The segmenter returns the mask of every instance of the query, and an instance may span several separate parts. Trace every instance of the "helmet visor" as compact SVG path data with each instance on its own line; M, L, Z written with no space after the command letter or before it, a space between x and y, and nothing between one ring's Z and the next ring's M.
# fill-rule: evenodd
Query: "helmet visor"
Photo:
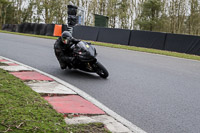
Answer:
M68 43L68 41L66 37L63 37L62 40L63 43L66 44Z

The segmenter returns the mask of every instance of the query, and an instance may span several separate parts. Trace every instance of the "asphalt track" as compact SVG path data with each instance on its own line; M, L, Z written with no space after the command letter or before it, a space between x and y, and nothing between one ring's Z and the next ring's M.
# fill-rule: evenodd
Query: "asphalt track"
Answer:
M57 77L79 88L93 97L123 117L144 130L150 133L195 133L200 132L200 83L200 62L196 61L171 57L147 53L96 46L97 52L99 53L97 58L108 70L110 74L109 79L101 79L97 74L91 74L75 70L60 70L58 63L54 55L53 48L53 44L56 40L52 40L15 35L0 33L0 55L20 62L40 70Z

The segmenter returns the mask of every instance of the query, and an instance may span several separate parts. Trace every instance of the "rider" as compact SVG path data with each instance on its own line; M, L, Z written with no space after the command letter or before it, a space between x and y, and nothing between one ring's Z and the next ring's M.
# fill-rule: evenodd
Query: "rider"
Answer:
M73 38L70 32L66 31L64 31L61 36L62 37L59 37L56 41L54 45L54 48L55 54L60 64L61 69L66 69L67 65L70 69L72 67L71 63L74 59L75 58L71 56L71 54L73 49L71 49L71 46L74 44L76 44L81 41L80 40Z

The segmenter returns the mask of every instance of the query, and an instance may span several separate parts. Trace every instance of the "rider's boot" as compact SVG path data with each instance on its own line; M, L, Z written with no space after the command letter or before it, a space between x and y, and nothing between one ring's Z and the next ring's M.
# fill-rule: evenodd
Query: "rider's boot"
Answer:
M68 57L66 56L61 59L65 62L65 64L70 70L73 66L74 57ZM65 68L66 68L66 67L65 66Z
M65 63L61 62L60 61L60 65L61 69L66 69L67 65Z

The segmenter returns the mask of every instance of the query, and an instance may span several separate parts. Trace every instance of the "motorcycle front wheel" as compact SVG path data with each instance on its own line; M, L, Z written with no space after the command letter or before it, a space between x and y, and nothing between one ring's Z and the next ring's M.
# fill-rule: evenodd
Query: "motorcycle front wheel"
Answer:
M106 69L100 62L96 62L95 65L96 72L99 76L103 78L107 78L109 75L108 71Z

